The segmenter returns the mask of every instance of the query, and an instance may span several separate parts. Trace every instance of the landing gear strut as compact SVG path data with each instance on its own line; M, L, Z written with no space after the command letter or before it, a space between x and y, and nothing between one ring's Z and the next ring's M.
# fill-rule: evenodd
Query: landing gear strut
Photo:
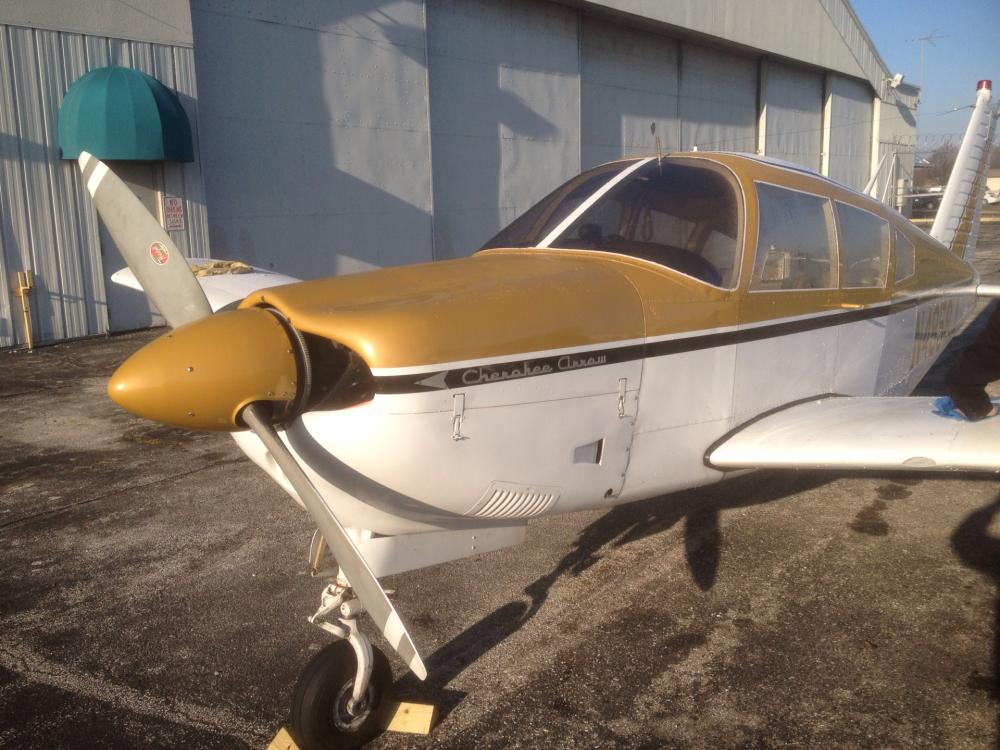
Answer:
M391 705L387 695L392 682L392 669L383 651L373 647L358 625L358 618L365 610L349 587L338 581L327 586L322 593L320 607L309 620L338 639L317 653L302 672L294 691L291 718L292 731L303 750L325 750L329 748L355 748L371 740L384 730Z

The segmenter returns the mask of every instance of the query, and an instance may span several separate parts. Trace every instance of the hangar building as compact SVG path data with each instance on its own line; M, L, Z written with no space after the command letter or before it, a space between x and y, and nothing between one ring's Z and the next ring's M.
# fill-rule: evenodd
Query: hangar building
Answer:
M796 162L860 189L876 174L875 196L890 202L905 193L912 170L917 90L895 82L847 0L565 0L310 0L280 3L259 0L96 0L78 4L46 0L9 0L0 11L0 348L25 342L21 300L12 291L20 271L33 271L33 287L27 298L36 343L144 327L158 322L141 295L109 282L123 262L94 213L72 159L83 148L111 162L189 256L239 259L305 278L466 255L561 182L587 167L624 156L655 153L657 136L664 150L730 150L754 152Z

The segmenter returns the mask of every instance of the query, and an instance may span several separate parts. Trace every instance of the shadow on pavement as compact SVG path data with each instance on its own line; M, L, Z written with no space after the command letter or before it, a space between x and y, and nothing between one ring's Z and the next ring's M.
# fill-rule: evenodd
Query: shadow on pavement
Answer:
M616 507L583 530L572 548L552 570L526 586L524 592L527 598L510 602L496 609L437 650L425 661L430 677L422 684L409 672L396 683L394 690L400 697L419 696L422 701L433 701L438 705L442 719L460 703L465 694L445 687L471 664L521 628L540 611L554 585L565 575L577 576L599 561L606 546L618 548L668 530L683 520L685 558L694 582L705 592L715 584L721 558L722 536L719 522L721 511L765 504L804 492L833 480L834 476L757 472L751 482L739 477L722 483Z
M973 676L973 687L987 691L990 697L995 701L1000 700L1000 537L992 536L989 532L990 525L1000 512L1000 495L993 502L972 512L960 524L951 535L951 546L964 565L990 577L998 587L995 610L992 676L988 677L977 675ZM1000 715L997 716L998 745L1000 748Z

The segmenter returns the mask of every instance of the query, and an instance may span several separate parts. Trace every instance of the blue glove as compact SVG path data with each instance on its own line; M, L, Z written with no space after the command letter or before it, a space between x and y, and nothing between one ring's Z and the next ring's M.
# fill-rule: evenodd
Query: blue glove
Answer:
M950 396L942 396L935 399L932 404L933 408L933 413L946 418L962 421L971 421L957 409L954 402ZM1000 399L990 399L995 406L1000 404Z

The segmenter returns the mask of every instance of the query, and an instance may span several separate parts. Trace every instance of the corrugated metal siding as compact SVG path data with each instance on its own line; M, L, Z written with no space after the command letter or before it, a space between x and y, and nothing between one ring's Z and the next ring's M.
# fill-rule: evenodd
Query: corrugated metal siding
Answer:
M24 343L18 304L14 305L8 290L18 271L29 267L35 272L36 290L31 296L35 341L44 342L106 332L108 324L105 276L114 269L102 268L96 217L73 162L59 159L57 123L59 105L68 86L87 71L113 63L128 65L135 61L141 69L184 91L195 91L191 50L14 26L0 26L0 231L0 347ZM188 230L171 234L182 248L198 248L198 254L208 255L203 205L188 202ZM182 59L185 79L165 80L153 64L157 55L172 68ZM189 199L200 200L200 174L196 165L192 165ZM197 120L192 117L192 128L197 131Z
M585 168L623 157L649 154L655 152L655 139L649 124L654 123L664 151L680 149L680 121L678 117L679 69L678 65L679 43L667 37L617 26L584 17L581 29L581 167Z
M758 83L757 60L715 49L685 43L681 45L681 62L679 114L681 121L681 149L754 151L756 143Z
M880 61L860 23L849 7L845 0L819 0L830 17L858 64L869 77L874 86L884 75Z
M768 64L765 90L766 110L765 154L799 164L814 170L820 170L823 115L823 76L817 73L772 62Z
M870 172L873 107L873 93L866 83L831 74L830 80L831 98L830 148L830 163L829 176L860 191L868 181Z
M74 173L58 161L45 160L49 204L45 205L50 212L54 234L52 258L58 281L55 292L61 296L61 306L64 317L64 328L56 338L82 336L93 330L91 324L96 322L96 302L81 253L82 244L74 217L76 213L73 196ZM39 74L41 102L43 114L42 135L46 143L57 139L59 101L42 93L50 91L63 92L68 87L62 62L63 52L58 33L38 31L35 35L39 59L56 61L56 65L40 66Z
M13 312L11 297L7 288L16 278L16 272L24 270L26 260L30 265L30 232L28 222L27 197L24 186L24 162L22 156L22 148L32 152L31 144L22 144L17 117L15 82L10 36L4 26L0 31L0 209L0 226L3 254L0 258L0 287L0 312L3 316L0 322L0 345L7 346L25 340L20 329L20 315Z
M427 3L427 33L433 166L435 258L465 256L570 175L579 171L580 82L579 77L578 14L558 5L521 0L503 4L485 0L433 0Z
M35 272L36 290L31 297L35 312L35 336L38 342L66 337L65 310L60 291L60 269L53 228L55 223L48 176L49 146L42 112L41 69L36 54L34 30L8 27L7 34L15 99L15 131L19 140L25 204L24 225L28 232L21 238L21 263Z

